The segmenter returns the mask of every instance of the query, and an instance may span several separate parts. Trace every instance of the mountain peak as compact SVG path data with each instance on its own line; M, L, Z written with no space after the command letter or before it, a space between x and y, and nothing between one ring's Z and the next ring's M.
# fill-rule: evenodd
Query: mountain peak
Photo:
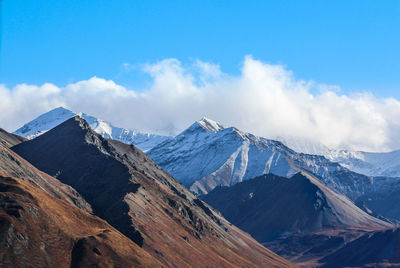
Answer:
M70 112L72 111L62 106L60 106L58 107L53 109L47 112L47 113L58 112Z
M60 106L41 115L29 122L14 132L12 133L31 140L43 134L57 126L73 117L78 116L84 119L94 131L105 138L114 139L129 144L133 144L142 150L147 151L156 145L170 138L171 137L142 132L135 129L129 129L117 127L105 121L82 112L77 113Z
M221 124L217 122L206 117L203 117L203 118L195 123L196 124L200 126L208 132L217 132L223 130L225 127Z
M76 115L75 113L63 107L58 107L43 114L39 116L35 119L26 124L14 132L12 133L26 138L31 139L36 137L42 134L48 130L72 117Z
M60 106L60 107L55 108L37 117L37 119L48 120L58 119L65 118L69 118L75 115L76 113L64 107Z
M98 139L97 134L91 129L89 124L79 115L75 115L55 127L49 131L45 132L44 134L39 136L45 136L48 140L52 140L54 142L62 138L72 138L75 140L72 142L77 143L81 138L83 142L92 143L96 145L102 143ZM63 141L67 143L66 139Z

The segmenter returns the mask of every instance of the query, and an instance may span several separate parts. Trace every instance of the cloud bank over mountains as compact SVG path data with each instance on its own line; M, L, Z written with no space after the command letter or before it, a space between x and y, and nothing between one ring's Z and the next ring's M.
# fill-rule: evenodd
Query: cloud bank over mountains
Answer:
M340 93L340 88L297 79L284 66L266 64L247 55L238 75L230 75L222 72L218 65L200 61L185 65L176 59L166 59L156 63L142 65L141 69L151 77L150 83L144 88L136 89L128 89L110 80L95 77L60 87L53 84L33 85L21 84L11 88L0 84L0 126L11 131L44 112L59 106L63 106L74 111L82 111L111 122L115 125L166 134L176 134L188 126L194 121L206 116L229 126L233 125L241 129L267 138L292 136L318 141L332 148L342 148L369 151L386 151L400 148L400 102L392 98L378 98L369 93L346 95Z

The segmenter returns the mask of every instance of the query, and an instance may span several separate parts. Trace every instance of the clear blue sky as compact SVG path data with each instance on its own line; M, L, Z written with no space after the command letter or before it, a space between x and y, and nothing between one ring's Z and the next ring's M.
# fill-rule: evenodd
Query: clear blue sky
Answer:
M400 99L400 1L371 1L367 0L351 1L285 1L281 0L271 1L196 1L72 0L3 0L2 17L2 33L0 68L0 82L10 87L19 83L40 84L49 81L60 86L95 76L110 79L133 88L142 81L142 76L131 72L121 74L122 64L126 62L133 64L152 62L166 58L173 57L185 62L198 59L219 64L224 72L235 74L239 72L244 55L251 54L255 58L269 63L286 65L299 78L341 86L345 92L369 90L378 96L394 96Z

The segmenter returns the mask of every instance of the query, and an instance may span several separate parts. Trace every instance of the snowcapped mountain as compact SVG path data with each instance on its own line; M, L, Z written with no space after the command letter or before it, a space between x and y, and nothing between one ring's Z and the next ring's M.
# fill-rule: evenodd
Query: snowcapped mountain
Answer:
M217 186L230 186L247 179L253 178L260 175L270 173L285 177L290 177L302 169L308 170L324 179L327 183L340 188L338 180L332 178L332 173L344 170L339 164L331 162L323 156L300 154L290 149L280 142L255 136L249 133L243 132L234 127L225 128L220 124L204 117L202 120L196 122L176 137L156 146L147 153L162 167L173 175L197 194L205 194Z
M62 107L59 107L41 115L35 119L31 121L15 131L14 134L30 139L32 139L42 134L60 124L70 118L77 114Z
M229 186L255 176L271 172L278 175L285 176L290 176L297 173L282 156L282 152L289 149L279 142L257 137L239 130L233 127L227 128L218 123L204 117L202 120L196 122L187 129L173 139L158 145L148 152L149 156L156 161L159 165L172 174L193 191L198 194L204 194L219 185Z
M39 116L14 132L13 134L32 139L44 133L71 118L78 115L87 121L92 129L103 137L117 140L129 144L133 144L143 151L147 151L156 145L171 138L171 137L147 133L139 131L116 127L107 122L84 113L75 113L62 107L59 107Z
M295 152L280 142L263 138L241 131L234 127L224 127L220 124L204 117L174 138L159 144L149 151L148 155L165 170L175 177L197 194L206 194L217 186L231 186L242 181L270 173L280 176L289 178L299 171L306 171L316 175L318 179L336 191L347 196L353 201L362 200L369 207L385 216L400 218L400 208L394 211L389 211L385 204L389 197L385 197L385 193L389 192L394 194L400 192L400 179L389 177L371 177L356 173L320 155L312 155Z
M324 156L331 161L338 163L352 171L369 176L381 176L400 177L400 150L390 152L378 153L345 150L331 149L320 143L305 139L293 137L277 137L276 140L278 140L290 148L298 152L306 154L320 155Z

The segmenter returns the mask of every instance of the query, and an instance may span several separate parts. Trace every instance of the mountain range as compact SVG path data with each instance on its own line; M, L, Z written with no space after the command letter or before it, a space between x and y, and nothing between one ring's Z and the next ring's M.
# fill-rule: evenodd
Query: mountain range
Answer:
M336 149L331 149L321 143L307 139L295 137L289 135L286 137L276 137L270 140L279 141L296 152L305 154L323 156L330 161L338 163L344 167L354 172L369 176L400 177L400 150L389 152L381 152L377 153ZM134 129L129 129L117 127L101 119L86 114L81 112L76 113L62 107L59 107L41 115L35 119L27 123L13 133L22 137L31 139L51 129L70 118L76 115L82 116L90 125L95 131L104 137L114 139L129 144L133 144L142 150L146 152L161 143L172 139L173 137L154 134ZM208 121L204 124L210 124L209 130L214 127L218 130L225 129L223 125L210 119L205 118L197 122Z
M83 113L75 113L60 107L38 117L11 134L4 131L0 131L0 142L9 153L31 165L47 179L32 179L25 175L22 179L58 198L104 222L134 244L145 258L135 258L136 263L151 266L198 266L206 263L211 266L284 267L292 266L291 261L306 267L322 266L326 267L396 265L399 254L397 225L400 219L400 187L400 178L396 177L399 163L397 152L385 153L368 153L329 149L321 144L294 138L274 140L256 136L233 127L227 127L206 117L195 122L175 137L163 136L115 127L109 123ZM19 178L19 163L6 170L11 178ZM118 261L124 261L109 240L107 246ZM392 242L384 250L375 245L385 245L385 239ZM78 250L85 252L92 246L91 242ZM92 254L80 259L94 261ZM95 247L101 252L106 249L102 244ZM279 254L283 259L263 247L259 243ZM256 241L240 229L249 233Z
M109 138L136 145L144 151L160 166L176 178L193 192L199 195L206 194L217 186L230 186L247 179L270 173L281 176L290 177L296 173L303 170L313 173L324 183L334 190L345 195L357 204L361 204L374 212L388 218L400 220L400 208L386 205L400 200L400 180L396 177L364 175L350 170L347 165L332 161L341 155L354 156L357 152L348 153L330 150L322 146L314 146L312 142L301 143L293 139L286 141L303 148L324 148L325 155L330 153L330 158L325 156L299 153L286 146L281 142L256 136L233 127L225 127L221 124L207 118L197 121L175 137L162 136L115 127L100 119L81 113L77 114L87 120L92 129L104 137ZM17 130L14 134L30 138L35 137L45 132L76 114L67 109L60 107L42 115ZM397 157L390 158L391 155L396 156L396 152L390 153L363 153L370 156L367 162L358 162L358 167L373 162L382 167L381 162L385 162L387 166L396 167ZM380 157L391 159L383 161ZM131 133L128 135L119 135L122 133Z
M217 267L270 267L290 266L291 264L265 248L248 235L225 220L221 215L195 196L171 176L160 168L147 156L135 146L104 138L91 129L88 123L81 116L75 116L36 138L14 146L12 150L40 169L77 190L90 205L95 215L103 219L162 264L169 267L202 267L206 266Z

